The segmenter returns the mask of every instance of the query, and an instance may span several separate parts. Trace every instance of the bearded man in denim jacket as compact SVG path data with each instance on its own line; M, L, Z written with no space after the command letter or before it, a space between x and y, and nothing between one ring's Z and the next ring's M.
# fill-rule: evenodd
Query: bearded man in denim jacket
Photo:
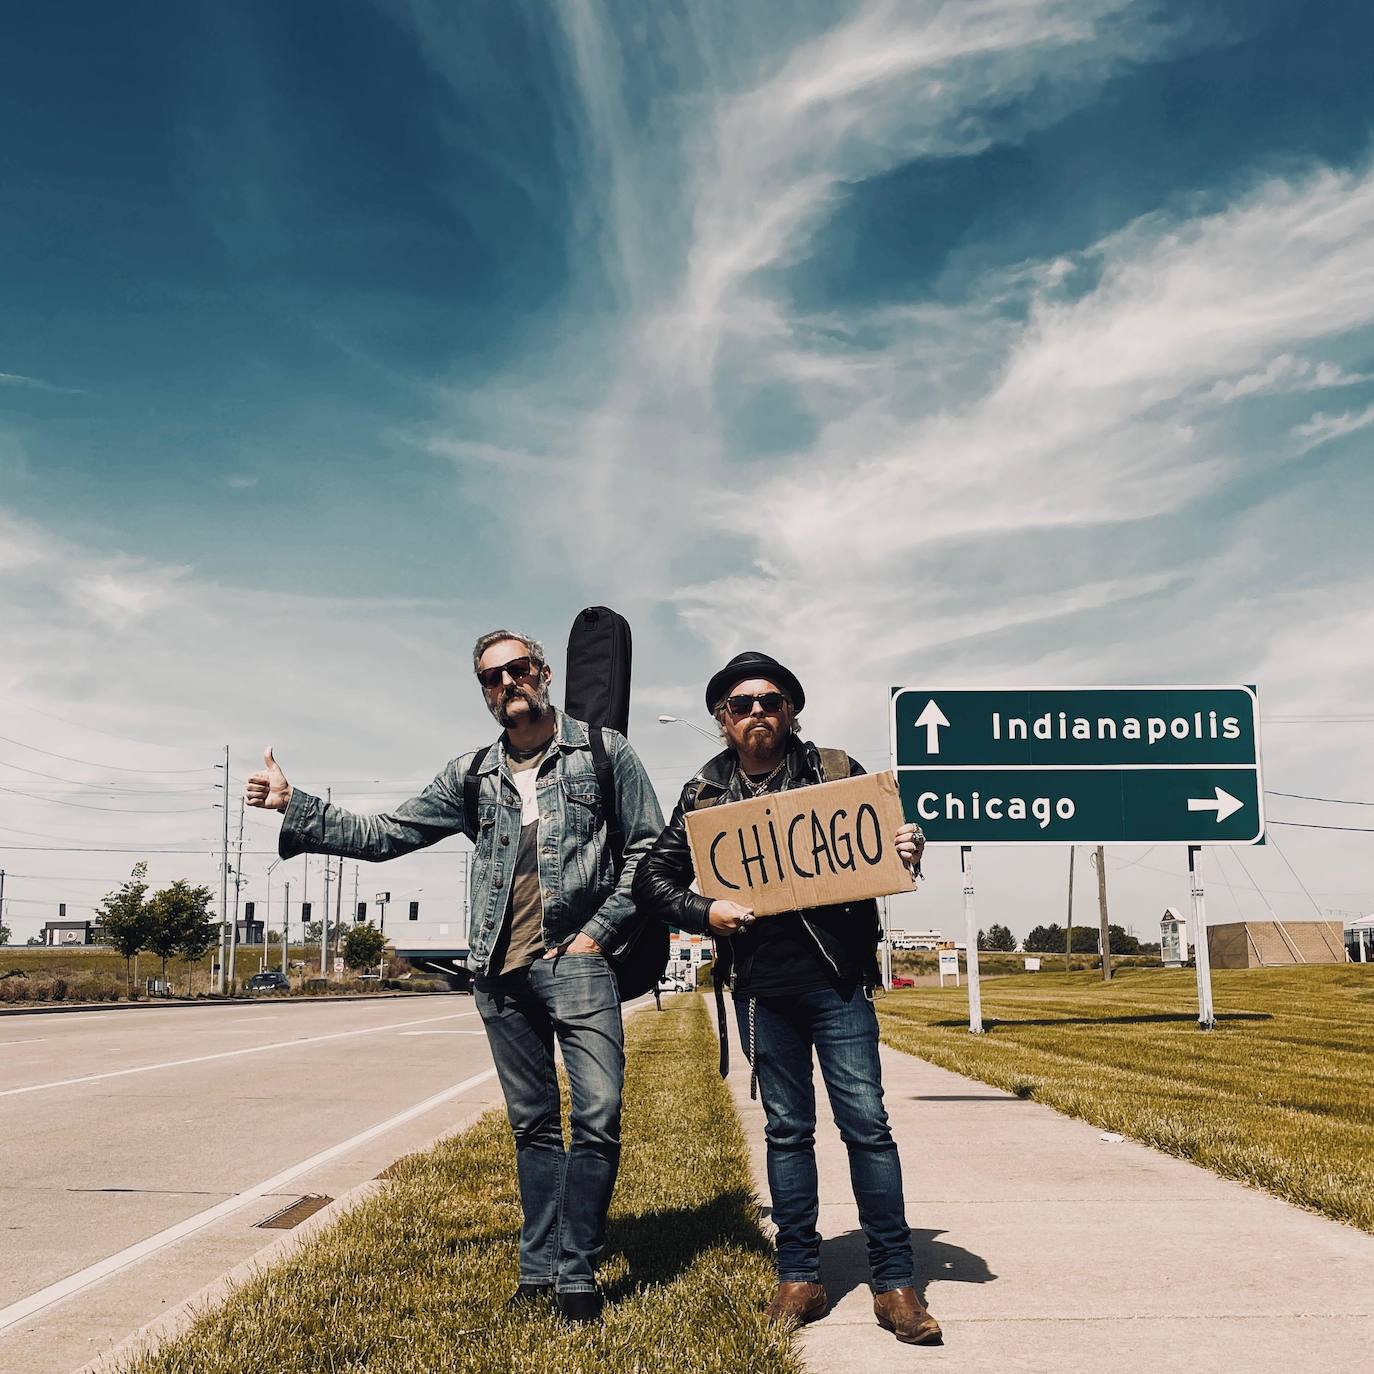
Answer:
M607 959L629 935L635 916L630 890L636 865L662 829L661 810L641 761L621 735L603 732L616 796L600 796L588 726L550 706L550 673L541 644L525 635L498 629L477 640L472 661L486 704L504 730L493 747L452 760L423 792L385 815L356 815L291 786L267 749L263 769L247 779L247 804L284 812L278 851L284 860L307 851L375 861L395 858L460 832L473 841L468 963L475 976L475 999L487 1033L515 1139L523 1220L516 1305L553 1299L559 1311L572 1321L594 1321L603 1304L594 1274L619 1161L624 1049L617 979ZM561 1047L571 1089L571 1142L565 1151L554 1052L555 1037ZM611 807L624 833L624 859L618 872L606 840ZM470 828L464 783L475 763L478 782L476 825Z

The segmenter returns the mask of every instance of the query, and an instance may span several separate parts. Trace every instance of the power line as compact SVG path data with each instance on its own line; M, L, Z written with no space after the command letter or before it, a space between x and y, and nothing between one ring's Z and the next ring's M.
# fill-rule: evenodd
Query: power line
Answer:
M1284 826L1300 828L1308 828L1331 831L1342 831L1360 833L1374 833L1374 827L1347 826L1286 821L1269 820L1266 825L1273 826Z
M1328 803L1355 806L1374 806L1374 801L1366 801L1323 797L1306 794L1297 794L1265 789L1266 795Z
M57 782L69 787L94 789L110 795L154 796L159 795L179 795L202 791L203 787L183 787L162 789L156 788L151 789L129 788L116 783L108 783L69 779L32 769L6 761L0 760L0 767L22 772L31 776Z
M211 771L214 765L207 765L190 769L158 769L136 768L109 764L53 752L8 737L0 736L0 740L39 754L104 770L156 775L178 775L200 773Z
M199 749L185 746L169 745L164 743L148 741L101 729L85 722L76 722L38 708L24 702L20 709L72 727L128 743L175 752L190 753L200 753Z
M0 785L0 791L50 804L54 804L106 813L118 813L144 815L187 814L206 809L205 805L188 808L154 809L114 807L103 807L25 792Z
M1272 844L1300 886L1320 918L1323 914L1322 910L1304 884L1284 852L1278 845L1276 840L1271 840Z

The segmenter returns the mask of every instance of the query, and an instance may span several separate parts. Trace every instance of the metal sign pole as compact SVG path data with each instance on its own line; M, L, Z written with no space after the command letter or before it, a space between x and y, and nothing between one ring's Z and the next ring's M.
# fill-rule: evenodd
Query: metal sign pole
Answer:
M981 1000L978 961L977 932L971 858L971 846L963 845L961 849L961 867L963 875L963 895L966 931L966 964L968 977L969 1027L971 1033L980 1034L984 1031L981 1008Z
M1209 1030L1215 1027L1203 883L1200 870L1201 846L1189 845L1188 851L1191 897L1191 926L1194 943L1198 998L1198 1021L1200 1029Z

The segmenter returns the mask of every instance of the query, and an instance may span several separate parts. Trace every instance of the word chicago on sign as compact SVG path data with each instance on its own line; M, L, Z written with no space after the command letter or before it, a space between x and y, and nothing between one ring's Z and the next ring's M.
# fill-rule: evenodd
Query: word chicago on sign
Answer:
M686 824L697 880L704 896L737 900L762 915L910 891L912 881L890 839L903 820L894 774L887 772L771 794L741 802L707 808L687 814Z

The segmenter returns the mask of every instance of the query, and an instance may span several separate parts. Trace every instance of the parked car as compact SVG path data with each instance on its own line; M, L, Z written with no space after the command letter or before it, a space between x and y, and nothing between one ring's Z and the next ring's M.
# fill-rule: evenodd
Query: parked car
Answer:
M901 975L894 975L891 979L891 989L912 988L916 985L913 977Z
M658 993L671 992L683 992L690 991L691 987L685 979L675 975L665 975L657 984Z
M260 972L251 976L245 985L245 991L250 993L284 991L289 991L289 981L286 976L278 970Z

